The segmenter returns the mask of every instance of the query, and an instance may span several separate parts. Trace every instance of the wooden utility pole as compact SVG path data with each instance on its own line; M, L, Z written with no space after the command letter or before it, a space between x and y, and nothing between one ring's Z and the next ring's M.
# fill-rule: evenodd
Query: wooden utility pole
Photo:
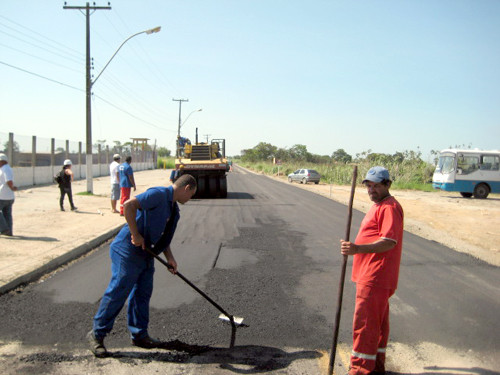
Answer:
M111 10L110 4L108 1L108 6L90 6L87 1L86 6L67 6L65 1L64 9L70 9L85 10L86 18L86 170L87 192L93 193L93 171L92 162L93 164L92 155L92 134L91 127L92 129L91 108L91 92L92 84L91 75L90 38L90 10L96 11L97 10Z
M180 157L180 138L181 118L181 108L182 102L187 102L190 100L188 99L172 99L172 101L178 101L179 103L179 109L178 128L178 132L176 144L176 156L179 157Z

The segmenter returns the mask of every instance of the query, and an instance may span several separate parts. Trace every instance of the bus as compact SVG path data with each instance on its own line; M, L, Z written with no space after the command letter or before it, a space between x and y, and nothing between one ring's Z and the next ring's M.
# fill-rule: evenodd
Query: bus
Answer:
M445 149L440 152L439 160L433 175L433 188L446 191L456 191L466 198L474 197L480 199L485 199L491 193L500 193L500 151L485 151L469 149Z

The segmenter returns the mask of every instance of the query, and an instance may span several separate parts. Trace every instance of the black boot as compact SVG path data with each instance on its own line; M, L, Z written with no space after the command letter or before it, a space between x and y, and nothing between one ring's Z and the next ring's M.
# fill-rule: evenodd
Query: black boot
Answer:
M91 330L87 335L87 339L90 345L90 349L95 356L96 357L101 358L105 357L109 354L108 353L104 345L103 339L99 339L95 337L93 330Z

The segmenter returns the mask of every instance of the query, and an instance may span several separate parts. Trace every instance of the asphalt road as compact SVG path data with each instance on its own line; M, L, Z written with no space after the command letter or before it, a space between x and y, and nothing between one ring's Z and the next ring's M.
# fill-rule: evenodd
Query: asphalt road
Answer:
M179 340L187 349L181 354L151 354L165 366L193 361L208 368L218 363L218 369L240 373L276 372L313 374L324 369L331 343L341 262L338 243L345 233L347 208L333 201L301 189L235 168L228 178L228 199L194 200L181 207L181 219L172 246L180 271L232 314L243 317L247 327L237 329L236 347L246 349L243 363L253 368L244 370L221 366L215 358L219 353L198 357L194 355L207 349L228 348L232 329L217 319L218 311L160 264L156 265L155 288L152 300L150 334L168 341ZM391 300L391 341L410 348L429 342L465 357L473 356L483 362L483 366L470 365L473 374L492 374L500 367L500 325L499 321L500 296L498 268L405 232L399 290ZM109 245L104 245L89 255L23 290L0 297L2 309L1 342L17 342L29 348L57 348L57 354L18 358L12 366L22 373L50 373L58 362L75 360L71 353L85 351L87 346L84 338L91 326L91 320L109 280ZM350 342L354 287L349 280L351 260L349 261L340 329L340 365L347 358ZM114 331L105 341L120 363L134 364L127 355L135 349L129 345L125 315L123 310L116 322ZM407 360L399 359L396 349L389 367L396 373L404 374ZM351 238L355 237L363 214L354 210ZM310 362L299 372L290 368L304 360ZM92 357L79 355L77 361L95 361ZM361 188L355 194L367 194Z

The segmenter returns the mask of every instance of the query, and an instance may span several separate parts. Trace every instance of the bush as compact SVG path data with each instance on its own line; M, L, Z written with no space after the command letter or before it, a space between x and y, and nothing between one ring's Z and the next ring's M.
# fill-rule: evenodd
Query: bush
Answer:
M175 169L175 159L172 157L159 157L157 160L157 168L160 169Z

